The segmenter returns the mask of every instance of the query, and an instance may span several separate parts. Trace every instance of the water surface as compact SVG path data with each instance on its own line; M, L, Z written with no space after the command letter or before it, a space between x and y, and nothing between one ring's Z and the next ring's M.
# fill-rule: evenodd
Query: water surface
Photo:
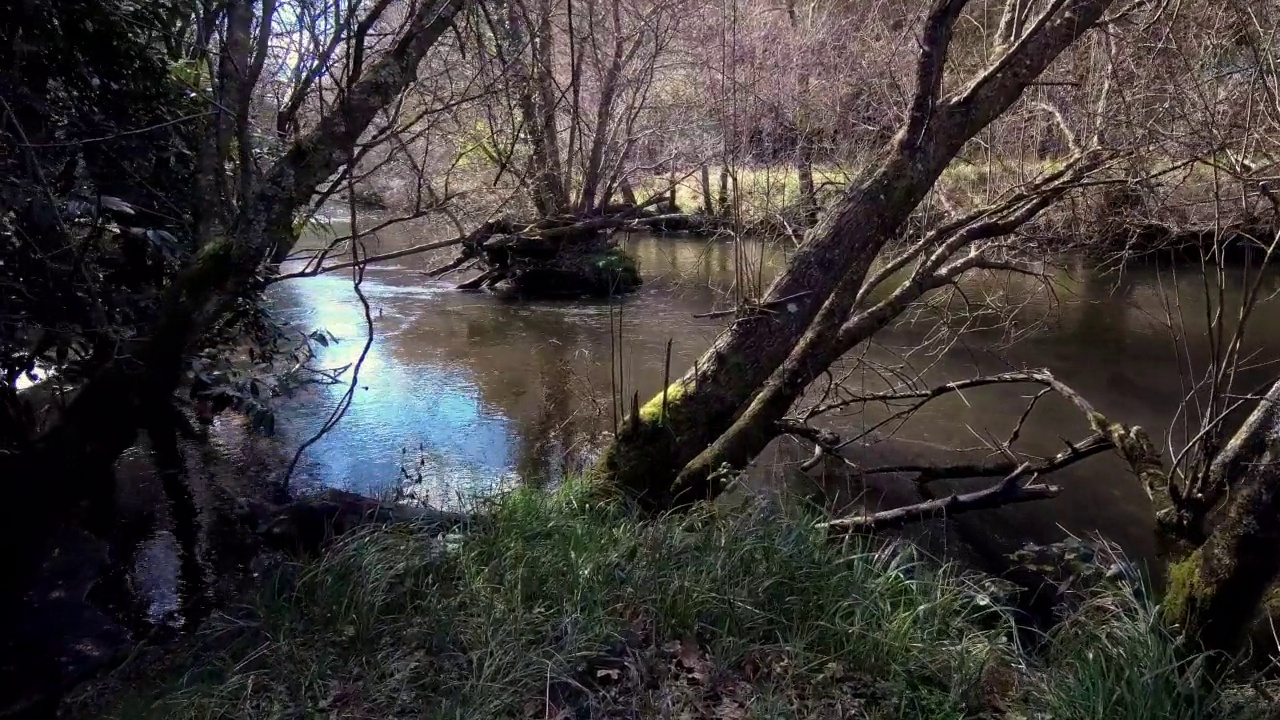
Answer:
M301 476L373 494L420 475L418 490L436 504L519 480L554 480L613 429L615 397L645 399L662 388L667 342L671 341L671 375L686 370L730 320L693 316L726 306L735 294L754 296L785 262L786 248L636 234L623 240L647 279L643 289L621 301L518 303L452 289L459 277L429 281L421 272L440 263L442 255L411 256L369 269L362 286L375 315L373 343L359 376L354 402L344 421L305 453ZM1207 357L1202 276L1192 268L1173 273L1152 266L1109 275L1068 267L1059 271L1052 289L1030 279L980 275L963 284L967 296L993 298L1010 307L1006 317L979 319L986 328L969 333L943 353L928 352L932 322L927 315L884 332L874 346L855 353L872 363L843 362L850 385L883 386L872 366L910 367L934 384L1012 368L1045 367L1093 401L1102 413L1162 435L1183 395L1188 373ZM1055 500L983 514L980 523L995 536L1043 541L1100 531L1140 557L1155 553L1148 499L1115 458L1105 455L1067 469L1052 478L1065 492ZM1006 438L1037 387L1003 386L970 391L932 403L895 431L893 440L852 454L866 465L952 458L947 448L979 448L985 438ZM271 302L302 329L324 328L342 340L323 351L322 362L331 366L354 361L362 349L367 326L349 274L337 273L274 285ZM1021 432L1020 447L1050 456L1089 432L1078 410L1051 396L1041 401ZM346 388L332 385L284 406L280 430L291 448L316 431ZM793 479L808 450L785 440L764 453L753 473L758 482ZM1280 348L1280 313L1268 306L1251 329L1262 357ZM412 231L383 231L368 251L385 252L425 241ZM829 463L811 476L830 491L859 492L841 469ZM876 409L826 420L848 436L885 415ZM1197 327L1180 353L1167 328L1170 307ZM1242 387L1265 380L1269 367L1246 371ZM1233 280L1227 298L1238 301L1241 285Z

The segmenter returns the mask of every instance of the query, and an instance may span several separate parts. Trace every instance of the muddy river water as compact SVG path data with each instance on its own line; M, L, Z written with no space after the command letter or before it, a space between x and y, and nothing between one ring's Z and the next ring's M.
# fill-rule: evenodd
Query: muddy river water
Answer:
M468 494L518 482L556 481L613 428L613 396L649 398L662 387L667 343L671 343L673 377L686 370L731 319L693 317L727 305L735 287L768 282L786 260L786 249L759 244L636 235L622 239L646 278L643 289L623 300L520 303L452 289L458 278L428 280L421 271L440 263L440 256L410 256L370 268L362 286L372 308L375 331L350 410L338 426L306 451L297 476L362 492L379 493L409 478L432 503L447 505ZM1045 367L1090 399L1105 415L1143 426L1162 441L1184 392L1188 367L1198 370L1210 347L1204 328L1205 289L1199 268L1130 268L1117 275L1089 271L1078 265L1059 270L1052 288L1025 278L978 276L962 285L969 298L993 298L1012 309L939 352L928 350L933 320L926 314L883 333L865 355L883 365L910 366L931 384L1017 368ZM1065 491L1054 500L984 513L980 521L992 535L1044 542L1074 534L1102 533L1139 558L1155 553L1148 502L1139 486L1109 454L1068 468L1053 478ZM934 402L895 431L893 440L865 449L851 448L851 457L867 464L945 460L948 448L977 448L985 437L1006 437L1037 387L1002 386L975 390ZM321 351L321 365L338 366L355 360L362 348L367 327L349 275L340 272L279 283L270 290L273 307L303 330L323 328L341 340ZM1080 413L1066 403L1047 397L1027 422L1018 441L1027 451L1049 456L1089 432ZM289 448L315 433L346 388L336 384L282 404L278 428ZM788 439L778 442L757 461L751 478L764 484L799 482L798 465L809 453ZM1280 315L1273 307L1260 314L1250 332L1263 359L1280 348ZM858 493L834 462L809 475L830 492ZM376 254L423 242L413 232L384 231L368 250ZM847 435L880 419L875 412L827 419L827 425ZM1171 306L1186 318L1185 350L1173 342L1166 318ZM874 373L856 371L847 382L882 387ZM1271 367L1246 371L1242 388L1264 380ZM1230 281L1227 302L1240 297L1239 282Z

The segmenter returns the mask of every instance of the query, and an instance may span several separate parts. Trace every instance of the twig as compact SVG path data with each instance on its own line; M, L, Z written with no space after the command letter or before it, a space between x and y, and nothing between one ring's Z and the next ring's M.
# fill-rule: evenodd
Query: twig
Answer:
M1060 491L1060 487L1044 484L1018 484L1025 477L1032 483L1040 476L1057 470L1115 446L1111 439L1101 433L1090 436L1077 444L1069 444L1068 449L1049 459L1035 462L1027 461L1016 466L998 483L981 490L959 494L871 514L838 519L824 523L830 530L848 532L866 532L901 527L910 523L1012 504L1055 497ZM961 468L966 472L978 468L962 465L951 468L925 468L936 473L930 478L935 480L945 477L966 477L953 471ZM991 475L997 466L983 470ZM868 472L886 472L885 468Z
M775 307L785 304L793 300L809 295L812 291L803 291L785 297L762 303L747 301L732 309L695 314L691 317L702 319L723 317L738 314L747 310L763 310L768 311Z
M207 111L180 117L145 127L118 132L104 136L67 141L47 143L30 143L23 140L19 143L23 148L44 148L69 147L114 140L124 137L145 133L170 126L210 116L215 113Z

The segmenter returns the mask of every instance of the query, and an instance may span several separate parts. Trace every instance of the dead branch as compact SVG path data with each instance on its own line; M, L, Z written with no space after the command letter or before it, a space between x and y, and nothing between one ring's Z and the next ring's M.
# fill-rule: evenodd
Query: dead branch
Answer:
M1016 482L1026 472L1020 469L1009 475L1005 481L982 490L960 494L868 515L835 520L824 524L830 531L843 533L872 532L896 528L916 522L952 516L977 510L992 509L1008 505L1056 497L1062 491L1058 486L1043 484L1020 485Z
M814 445L814 455L800 466L801 471L806 471L816 467L823 457L827 455L833 455L852 467L857 467L854 463L839 452L841 445L841 439L839 435L831 431L813 427L799 420L784 418L777 423L777 429L780 434L789 435L809 441Z
M453 239L422 244L378 255L369 256L357 261L350 261L282 275L273 278L268 282L273 283L285 280L316 276L322 274L354 267L358 264L364 265L401 258L412 255L461 244L465 242L465 238L453 238Z
M1046 370L1030 370L1028 371L1014 371L960 380L921 390L890 391L863 394L821 406L806 415L812 417L855 404L909 400L923 400L911 409L917 409L926 402L951 393L988 385L1018 383L1035 383L1053 386L1048 382L1058 383ZM1083 403L1082 412L1093 412L1092 407L1068 387L1062 386Z
M862 470L863 475L882 474L913 473L917 475L911 480L918 485L944 480L999 476L1011 474L1022 464L1011 460L986 463L960 463L943 465L927 464L908 464L879 466ZM1042 474L1055 471L1074 463L1113 448L1109 439L1096 433L1077 443L1069 444L1067 449L1052 458L1043 461L1043 465L1037 467L1036 471Z
M830 530L842 532L867 532L895 528L911 523L1012 504L1055 497L1060 491L1060 487L1044 484L1032 484L1040 477L1114 447L1112 438L1100 433L1095 433L1051 458L1038 461L1026 461L1007 469L1013 463L1003 463L986 466L963 465L945 466L920 466L920 475L915 480L918 484L939 479L970 477L977 473L995 475L1008 469L999 483L977 491L956 494L911 505L871 514L838 519L824 523ZM898 468L877 468L867 472L896 472L906 465Z
M1077 392L1044 369L1008 372L958 381L923 390L873 393L828 403L820 412L854 404L872 402L889 402L915 399L920 401L879 423L875 427L912 415L930 401L939 397L971 388L996 384L1019 383L1035 383L1051 389L1079 409L1095 433L1106 437L1142 484L1151 499L1161 506L1156 512L1161 524L1167 524L1185 512L1183 494L1165 471L1158 451L1142 427L1110 421ZM808 418L821 413L810 411ZM1172 503L1172 507L1164 507L1167 501Z
M744 300L737 307L724 310L693 314L692 317L699 319L715 318L761 311L770 312L773 308L784 305L792 301L811 294L810 291L803 291L781 298L762 303L754 300Z

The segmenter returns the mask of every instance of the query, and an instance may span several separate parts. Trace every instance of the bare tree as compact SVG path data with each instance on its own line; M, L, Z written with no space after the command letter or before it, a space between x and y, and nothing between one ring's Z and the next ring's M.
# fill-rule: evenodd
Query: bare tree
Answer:
M687 374L634 415L609 448L596 470L616 486L660 504L675 494L690 498L705 496L717 458L740 458L759 448L771 426L789 407L787 396L794 397L821 367L809 367L811 347L831 345L816 333L840 328L849 318L873 261L897 234L914 209L966 142L1011 106L1050 63L1100 19L1110 3L1104 0L1065 0L1048 3L1015 41L999 46L990 64L973 78L948 91L944 87L945 64L955 25L967 2L956 0L934 2L923 26L916 87L907 120L877 160L851 180L842 198L809 233L787 268L757 305L775 312L756 312L739 318ZM730 432L719 450L697 457L726 431ZM674 478L685 468L678 488ZM945 255L933 270L946 265ZM978 264L984 255L966 261Z
M606 204L630 171L629 161L636 139L650 130L643 124L653 102L649 92L677 19L678 3L629 0L511 0L487 14L495 74L503 79L505 92L492 100L500 106L487 112L492 132L510 138L496 144L506 149L492 158L498 167L523 163L533 206L542 219L563 213L588 214Z
M294 219L322 185L343 168L375 120L416 78L421 61L461 16L464 0L408 3L379 51L374 54L368 31L390 4L384 1L365 8L371 13L342 25L349 59L333 105L314 119L313 126L285 145L276 159L259 170L256 158L244 156L256 146L247 117L252 94L248 88L259 79L275 2L265 0L261 3L231 2L193 23L199 40L211 42L219 26L225 39L210 59L219 58L215 89L227 106L219 109L205 152L215 160L212 179L205 177L206 188L216 188L215 213L197 223L204 235L201 249L167 288L149 331L120 344L110 358L78 388L58 422L21 451L0 458L4 477L22 479L9 485L24 507L50 507L110 496L110 467L135 441L141 428L155 439L171 438L175 421L172 396L184 377L185 361L233 301L253 293L264 260L286 257L295 240ZM22 520L5 527L5 536L36 547L52 528L40 515L22 514ZM238 158L236 182L225 184L223 169Z

